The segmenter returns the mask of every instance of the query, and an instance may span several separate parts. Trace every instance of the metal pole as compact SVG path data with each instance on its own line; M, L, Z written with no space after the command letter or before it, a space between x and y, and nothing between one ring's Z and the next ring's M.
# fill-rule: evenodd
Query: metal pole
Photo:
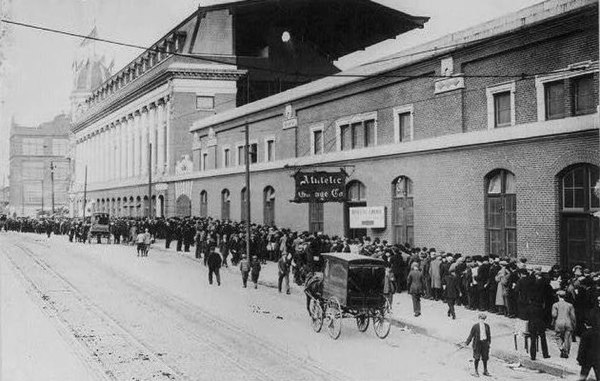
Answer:
M86 209L87 205L87 188L88 168L86 164L85 168L84 185L84 191L83 210L83 221L85 222Z
M41 213L43 216L44 212L44 181L42 178L41 183L42 192L41 205Z
M54 165L53 161L50 162L50 166L51 172L50 171L51 179L51 193L52 199L51 197L52 205L52 213L54 216L55 210L55 204L54 185Z
M153 215L152 208L152 143L149 143L148 167L148 203L149 201L148 210L148 218L152 218L152 213Z
M251 257L250 249L251 219L250 182L250 164L249 141L249 126L247 122L245 125L245 171L246 193L246 253L249 261Z

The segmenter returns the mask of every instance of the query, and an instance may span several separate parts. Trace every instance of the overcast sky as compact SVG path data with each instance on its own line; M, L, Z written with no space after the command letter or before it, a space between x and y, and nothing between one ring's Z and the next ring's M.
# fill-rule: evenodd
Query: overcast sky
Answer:
M69 112L69 97L72 86L72 65L80 39L13 26L8 37L0 39L0 54L4 54L4 61L0 61L0 184L4 175L8 173L8 132L12 116L20 124L35 126L51 119L60 112ZM87 35L96 24L99 37L147 46L156 41L194 11L200 3L206 5L217 1L206 0L97 0L0 0L4 6L3 11L13 20ZM343 68L357 65L483 22L540 2L537 0L377 0L382 4L413 15L431 17L424 29L412 31L393 40L386 41L364 51L343 58L337 65ZM140 53L140 50L99 43L96 48L105 53L109 61L115 59L115 72Z

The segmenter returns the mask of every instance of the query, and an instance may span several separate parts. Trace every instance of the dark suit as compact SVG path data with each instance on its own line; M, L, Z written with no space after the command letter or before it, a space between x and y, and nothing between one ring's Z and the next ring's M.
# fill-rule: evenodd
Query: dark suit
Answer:
M460 283L458 279L455 275L449 274L445 276L444 281L445 290L444 291L444 296L449 308L448 311L448 316L456 317L455 312L454 306L456 301L460 296Z
M424 281L422 272L418 270L412 270L409 274L407 278L407 287L408 291L412 298L413 308L415 315L420 315L421 311L421 306L420 299L423 292L423 285Z
M469 345L472 340L473 342L473 358L476 360L482 359L484 362L488 360L491 341L491 331L489 325L486 323L484 323L486 335L486 340L481 340L480 324L476 322L472 327L469 335L466 341L466 345Z

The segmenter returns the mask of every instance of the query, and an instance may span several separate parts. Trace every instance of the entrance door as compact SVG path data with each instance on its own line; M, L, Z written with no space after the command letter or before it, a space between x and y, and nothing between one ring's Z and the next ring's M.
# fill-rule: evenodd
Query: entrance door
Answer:
M393 231L394 242L398 244L405 244L407 243L414 247L414 211L413 194L412 190L413 186L412 181L407 177L402 176L394 181L393 186L392 209Z
M356 229L350 228L349 209L355 207L367 207L366 196L366 188L364 184L359 181L352 181L347 186L346 195L347 193L347 200L344 206L344 223L345 229L344 229L346 238L355 239L361 238L367 235L367 229L363 228L358 228Z
M560 242L561 250L561 259L563 266L569 269L578 264L593 270L600 269L600 220L592 214L600 209L600 202L594 191L594 187L598 181L599 168L592 165L580 165L566 171L560 180L561 190Z
M179 217L186 217L191 216L191 201L189 197L185 195L182 195L177 198L176 203L176 215Z

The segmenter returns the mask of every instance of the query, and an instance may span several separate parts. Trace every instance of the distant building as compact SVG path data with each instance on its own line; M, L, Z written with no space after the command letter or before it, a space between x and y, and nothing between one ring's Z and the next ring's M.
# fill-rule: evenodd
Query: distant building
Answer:
M68 193L70 177L69 138L70 117L64 114L56 117L50 122L44 123L37 127L27 127L18 125L13 121L10 132L9 175L9 212L18 216L34 216L42 212L51 213L54 197L54 208L57 213L68 208Z

